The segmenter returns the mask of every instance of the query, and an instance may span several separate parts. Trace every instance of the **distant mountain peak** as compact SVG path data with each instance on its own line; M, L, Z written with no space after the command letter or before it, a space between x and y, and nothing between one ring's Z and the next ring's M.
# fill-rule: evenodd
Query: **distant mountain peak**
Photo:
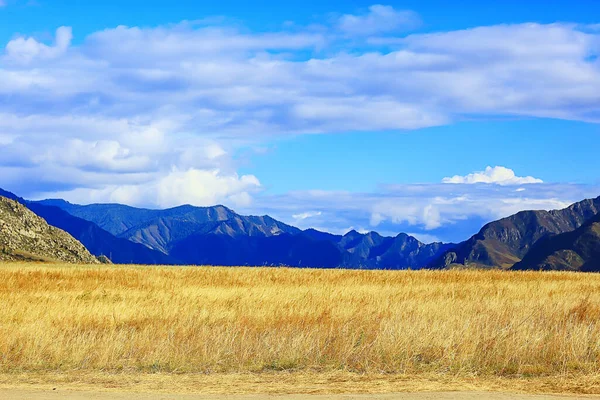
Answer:
M69 206L74 204L64 199L47 199L43 202L47 205L57 206L58 207L62 205L63 206Z
M342 236L346 237L357 237L362 236L364 235L360 233L354 229L351 230L347 232L347 233Z

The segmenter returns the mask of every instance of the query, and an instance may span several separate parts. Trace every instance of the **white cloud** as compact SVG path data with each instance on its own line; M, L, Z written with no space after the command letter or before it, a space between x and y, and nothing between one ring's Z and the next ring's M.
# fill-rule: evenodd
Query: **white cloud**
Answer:
M249 192L254 191L260 188L260 183L254 175L244 175L240 177L236 175L224 176L217 170L209 171L192 169L185 171L179 171L175 169L167 176L158 181L158 199L157 203L161 206L174 206L183 202L192 204L209 206L217 203L222 200L230 201L235 205L248 205L249 199Z
M86 39L86 46L82 49L89 57L107 60L113 65L130 66L138 66L145 60L157 61L159 67L181 61L189 67L193 67L195 63L204 61L206 66L218 67L219 60L252 58L256 52L300 50L323 46L326 40L321 34L308 32L292 33L285 32L263 33L243 33L236 29L220 26L200 26L187 22L153 28L145 28L122 26L93 33Z
M99 170L111 170L125 172L143 171L148 169L152 162L148 156L132 154L131 150L122 146L122 144L116 141L108 140L89 142L85 142L79 139L72 139L59 146L51 145L47 146L38 154L33 154L31 159L34 164L41 164L50 163L58 165L70 166L74 166Z
M437 237L437 236L424 233L418 233L410 232L406 234L414 237L423 243L428 244L432 243L441 242L440 238Z
M453 222L453 218L457 218L457 213L452 214L447 212L448 209L456 209L458 204L462 203L466 199L462 196L458 197L446 197L436 196L430 198L416 196L412 198L396 199L397 198L377 200L371 208L371 226L375 227L388 220L395 224L406 223L411 226L421 225L427 231L433 230L440 227L445 224L449 224Z
M478 27L462 30L417 35L413 35L407 38L406 42L411 49L433 51L444 54L462 54L470 56L477 52L483 56L495 59L506 58L512 59L524 57L531 60L540 57L560 60L566 57L577 57L585 56L588 51L594 51L594 36L584 33L574 24L564 24L560 23L550 24L524 23L522 24L506 24Z
M353 35L370 35L380 33L385 33L415 28L421 23L420 18L415 12L403 10L399 11L390 6L380 5L371 5L366 15L355 15L347 14L340 17L338 24L338 28L345 33Z
M251 204L251 194L260 189L261 185L258 179L252 175L224 175L218 170L205 170L191 169L183 171L174 168L171 172L155 180L139 184L112 185L101 189L78 189L58 193L59 197L78 203L113 202L141 206L153 206L163 208L172 207L184 204L190 204L198 206L211 206L225 202L233 206L246 207Z
M71 28L63 26L57 29L54 45L50 46L44 44L31 37L27 38L19 37L10 41L6 46L5 50L7 59L11 61L22 63L29 63L37 58L42 60L46 60L59 57L66 52L70 45L73 37Z
M309 212L304 212L299 214L295 214L291 216L296 220L303 220L311 218L317 216L321 216L322 214L322 212L308 211Z
M529 186L526 193L516 192L512 186L459 184L451 185L440 183L436 184L415 184L383 186L377 193L356 193L336 191L315 191L293 192L276 196L259 195L250 207L242 207L238 211L249 213L266 213L278 219L305 229L310 227L336 233L345 233L348 226L366 228L391 235L404 231L422 238L433 237L441 241L462 241L474 234L486 223L529 209L562 209L575 202L587 198L594 198L600 195L600 187L570 184L539 184ZM322 214L306 220L297 220L292 217L297 210L322 210Z
M171 187L162 180L169 176L177 182L193 180L196 172L204 174L196 179L214 182L203 189L172 188L183 197L201 203L212 201L251 202L256 184L238 177L235 153L241 147L267 146L272 137L310 133L415 129L447 124L465 117L525 116L600 122L600 68L596 58L600 52L600 33L591 27L568 24L526 24L490 26L450 32L394 37L394 30L406 27L401 12L385 6L372 6L366 15L344 16L332 26L319 29L295 26L264 34L209 21L202 24L188 22L151 28L121 27L96 32L72 45L71 28L61 27L51 45L30 37L19 37L9 42L0 58L0 116L0 181L27 197L55 193L77 193L82 199L119 197L127 200L136 189L145 193L145 205L172 204L176 196L159 196L159 187ZM448 216L448 205L438 204L430 193L425 208L417 198L372 211L382 198L347 200L361 206L351 211L372 210L361 225L340 218L338 226L367 226L371 219L385 225L392 220L417 223L435 230L457 221ZM516 185L538 180L530 177L505 176L507 171L494 170L456 179ZM316 224L331 216L322 205L323 215L308 219ZM350 33L368 36L358 43L349 39ZM296 207L285 216L299 215L308 207ZM345 21L347 35L340 35L340 21ZM222 192L216 183L225 180L227 189ZM445 194L444 201L455 198Z
M417 108L410 104L404 104L388 99L374 99L369 103L365 103L364 99L350 97L348 98L332 98L325 100L316 98L312 101L296 105L293 110L293 116L311 125L310 131L321 132L354 130L358 125L363 130L408 129L414 129L442 125L448 122L444 116L432 111L428 111ZM373 119L373 115L378 115L377 119Z
M476 172L463 176L456 175L452 177L443 178L443 183L456 184L475 184L479 183L503 185L512 185L535 184L543 183L542 180L530 176L524 177L518 177L512 169L500 166L492 167L489 166L483 171Z
M563 209L575 200L563 200L559 198L523 198L511 197L509 193L486 193L486 197L464 190L468 195L454 196L440 196L435 194L436 185L431 185L429 197L425 196L385 199L375 202L372 208L371 225L375 227L386 221L396 224L406 223L410 226L420 226L426 231L431 231L446 226L450 226L460 221L476 217L489 221L509 216L523 210L532 209Z

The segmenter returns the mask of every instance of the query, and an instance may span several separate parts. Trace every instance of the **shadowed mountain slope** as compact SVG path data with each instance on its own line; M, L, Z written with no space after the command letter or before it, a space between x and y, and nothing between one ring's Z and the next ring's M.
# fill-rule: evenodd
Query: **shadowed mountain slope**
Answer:
M245 236L253 237L257 236L261 237L276 236L283 233L296 234L301 233L299 229L284 224L269 217L241 216L222 206L212 208L195 210L178 215L173 215L166 217L162 216L142 223L119 235L120 237L169 254L175 244L193 235L215 235L235 238ZM198 213L202 215L198 219Z
M509 268L520 261L539 240L549 236L573 231L600 212L600 197L579 202L563 210L543 211L524 211L503 219L489 223L482 228L479 233L445 253L435 261L428 266L431 268L444 268L453 266Z
M198 207L186 205L163 210L144 209L118 204L102 204L80 205L74 204L58 199L37 201L37 203L58 207L77 217L93 222L105 230L116 236L122 235L137 228L142 230L142 226L163 225L168 232L173 227L170 222L174 220L177 228L186 226L179 226L176 222L187 222L191 224L200 224L208 222L227 220L236 214L224 206L204 207Z
M97 204L86 206L75 205L61 200L45 200L38 203L46 206L54 205L72 214L99 224L119 237L160 252L183 263L191 264L240 265L285 265L294 266L403 269L408 268L421 268L451 246L438 243L426 245L412 237L404 234L393 237L383 237L374 232L363 234L353 231L343 236L321 232L311 229L303 231L267 216L242 216L223 206L205 207L183 206L165 210L148 210L112 204Z
M347 265L353 265L357 264L367 268L397 269L398 267L405 268L421 269L444 251L453 247L453 244L444 244L440 243L424 244L419 241L415 238L406 234L402 233L394 237L384 237L375 232L370 232L366 234L361 234L355 231L351 231L345 235L337 242L339 246L349 253L346 260Z
M600 272L600 213L582 226L574 231L547 237L537 242L529 251L522 261L514 265L511 269L518 270L569 270L589 272Z
M285 265L302 267L388 269L421 268L451 245L434 244L426 245L407 235L400 235L394 238L380 236L374 232L363 234L353 231L343 236L332 235L312 230L305 232L284 232L277 235L229 235L219 234L217 229L206 233L200 232L174 244L169 254L188 263L196 264L239 265Z
M243 236L235 237L210 233L193 235L175 244L172 250L171 255L191 264L220 265L231 266L287 266L321 268L333 268L341 266L343 262L344 254L335 244L327 241L316 241L302 235L291 235L286 233L275 236Z
M124 239L116 237L89 221L75 217L57 207L47 206L41 204L31 203L27 203L27 206L35 213L46 220L49 224L60 228L68 232L76 238L93 254L97 256L103 255L109 258L113 263L122 264L177 264L177 261L161 252L150 249L143 245Z

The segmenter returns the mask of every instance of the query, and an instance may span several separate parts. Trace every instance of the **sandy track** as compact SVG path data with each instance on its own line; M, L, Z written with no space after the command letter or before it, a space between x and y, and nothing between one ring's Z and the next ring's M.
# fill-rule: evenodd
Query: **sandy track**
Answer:
M78 392L54 390L44 391L34 391L18 389L0 389L0 399L7 400L107 400L221 400L260 400L264 399L273 400L287 399L298 400L432 400L477 400L481 399L500 400L553 400L596 399L600 400L600 396L570 396L538 395L486 392L443 392L407 393L376 395L363 394L359 395L271 395L245 395L241 396L221 395L199 395L144 393L122 393L82 391Z

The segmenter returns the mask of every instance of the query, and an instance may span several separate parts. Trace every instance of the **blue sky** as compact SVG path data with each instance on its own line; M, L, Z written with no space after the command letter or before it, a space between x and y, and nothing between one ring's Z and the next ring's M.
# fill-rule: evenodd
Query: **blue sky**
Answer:
M187 20L196 20L214 16L223 16L234 20L252 30L278 30L283 22L290 21L300 24L320 23L331 15L356 13L378 3L371 1L359 1L337 0L333 1L307 0L300 2L285 2L270 0L258 0L251 2L239 0L223 0L216 2L201 2L194 0L179 0L168 2L161 0L115 0L93 1L71 0L2 0L8 6L4 10L3 23L0 27L0 39L5 41L16 34L46 33L50 34L58 27L64 25L72 26L79 35L86 35L90 33L119 25L138 26L155 26ZM501 2L485 2L474 0L462 0L459 6L450 4L447 0L409 0L405 1L388 1L381 3L402 10L415 10L424 22L418 31L434 31L463 29L472 27L508 23L536 22L540 23L571 22L590 24L598 23L597 16L600 12L600 4L593 0L579 0L576 4L563 0L531 0L526 2L515 0L505 0ZM81 41L83 36L74 40Z
M0 0L0 186L29 198L62 197L78 203L118 202L147 207L167 207L187 203L199 205L225 204L242 213L268 214L303 228L313 227L338 233L374 230L387 234L410 233L426 241L466 239L484 223L527 208L555 209L586 197L600 196L600 59L600 2L543 1L461 2L459 7L446 1L360 1L248 2L225 0L217 2L138 0L93 2L70 0Z

